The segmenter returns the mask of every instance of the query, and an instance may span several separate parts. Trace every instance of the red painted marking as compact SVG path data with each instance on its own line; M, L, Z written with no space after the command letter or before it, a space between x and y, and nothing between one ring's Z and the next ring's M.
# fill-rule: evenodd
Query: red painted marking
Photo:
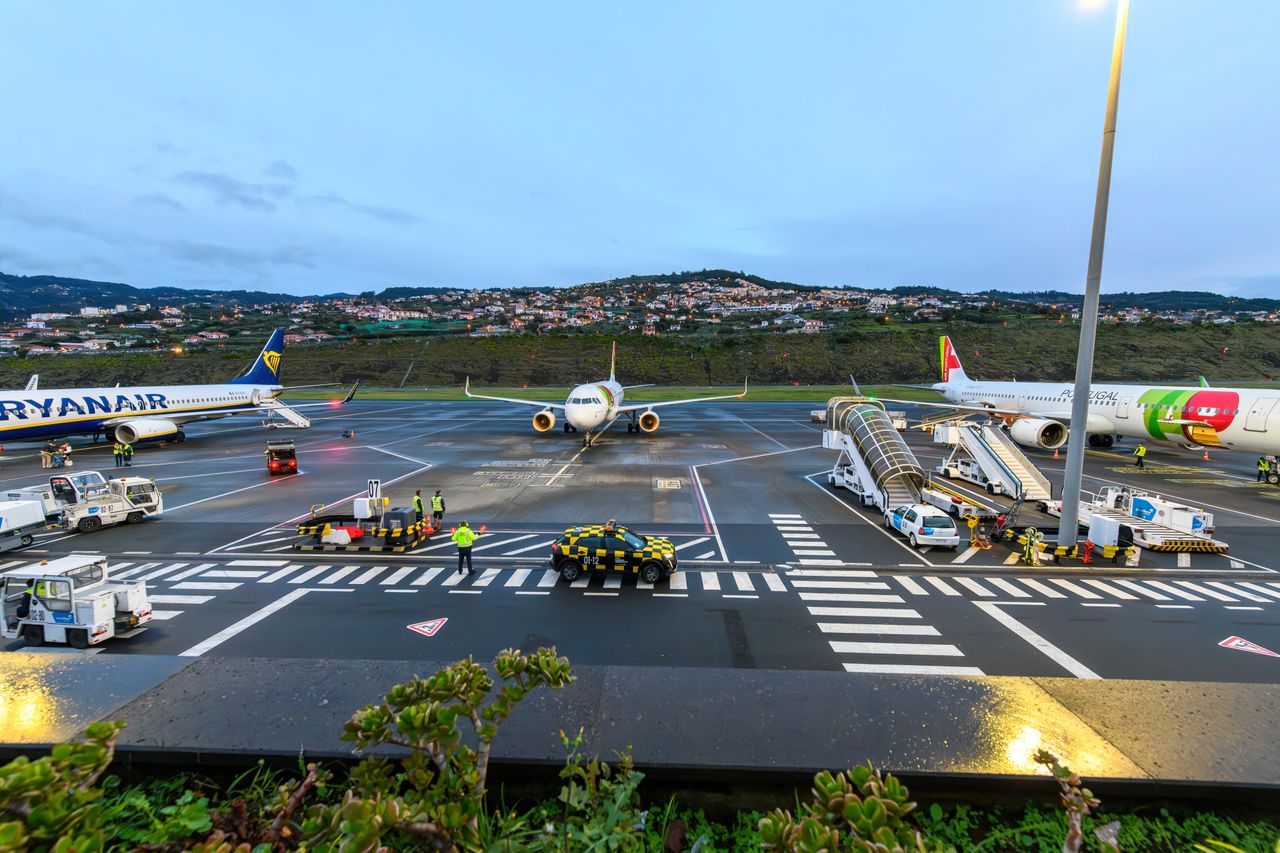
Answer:
M410 630L417 632L427 637L431 637L435 636L447 621L447 616L405 626Z
M1241 637L1237 636L1231 636L1220 642L1219 645L1225 648L1274 657L1280 657L1277 653L1264 648Z
M1225 429L1234 421L1235 414L1226 414L1226 412L1239 412L1240 404L1239 394L1233 391L1207 389L1198 391L1192 395L1185 405L1186 411L1182 413L1182 417L1192 420L1203 420L1219 432ZM1198 413L1201 408L1217 409L1217 413L1213 415L1202 415Z
M700 487L700 482L697 477L693 466L689 466L691 477L691 481L694 487L695 497L704 525L704 532L710 534L712 531L703 503L705 498Z

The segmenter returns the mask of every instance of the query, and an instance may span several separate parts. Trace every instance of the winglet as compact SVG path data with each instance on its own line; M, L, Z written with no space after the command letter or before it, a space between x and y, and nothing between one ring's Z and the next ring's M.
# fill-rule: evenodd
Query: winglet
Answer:
M616 367L617 344L615 339L612 344L612 350L610 366L610 381L616 381L615 377Z
M469 376L467 376L464 385L464 395L469 398L472 397L469 387Z
M852 386L856 395L862 396L861 390L852 373L849 378Z
M1211 386L1203 375L1199 375L1199 384L1201 388L1208 388Z
M356 379L351 388L341 401L342 405L351 402L355 397L359 384L360 380Z
M742 392L736 396L740 399L746 396L748 392L748 381L749 377L744 374L744 386Z

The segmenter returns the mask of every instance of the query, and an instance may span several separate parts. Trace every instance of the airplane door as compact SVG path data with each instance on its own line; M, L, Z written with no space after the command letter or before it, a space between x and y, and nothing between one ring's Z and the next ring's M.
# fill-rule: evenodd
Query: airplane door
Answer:
M1248 431L1265 432L1268 417L1276 407L1279 400L1275 398L1259 398L1252 402L1246 418L1244 429Z
M1116 417L1119 419L1128 419L1129 415L1132 398L1131 396L1125 396L1120 398L1116 411Z

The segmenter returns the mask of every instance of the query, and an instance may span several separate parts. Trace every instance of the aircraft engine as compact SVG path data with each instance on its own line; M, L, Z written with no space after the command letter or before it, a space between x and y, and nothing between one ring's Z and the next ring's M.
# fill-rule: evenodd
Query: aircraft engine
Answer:
M156 418L141 418L126 421L116 426L114 434L117 441L131 444L142 440L164 438L178 435L179 427L172 421Z
M1067 441L1068 429L1064 424L1047 418L1022 418L1013 422L1009 429L1009 434L1014 441L1025 447L1045 449L1053 449L1061 447Z
M553 411L549 409L545 409L535 414L532 420L532 424L535 430L541 433L546 432L554 428L556 421L556 417Z
M660 424L660 418L656 413L651 410L645 412L640 415L637 422L640 430L646 433L652 433L656 432Z

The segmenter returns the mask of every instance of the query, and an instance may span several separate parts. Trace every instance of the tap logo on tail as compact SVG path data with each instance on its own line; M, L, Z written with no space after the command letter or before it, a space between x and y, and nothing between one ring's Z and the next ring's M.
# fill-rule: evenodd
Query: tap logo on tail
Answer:
M964 372L949 336L941 336L940 341L941 369L941 378L944 383L951 381L952 371L956 373L958 379L964 377Z

